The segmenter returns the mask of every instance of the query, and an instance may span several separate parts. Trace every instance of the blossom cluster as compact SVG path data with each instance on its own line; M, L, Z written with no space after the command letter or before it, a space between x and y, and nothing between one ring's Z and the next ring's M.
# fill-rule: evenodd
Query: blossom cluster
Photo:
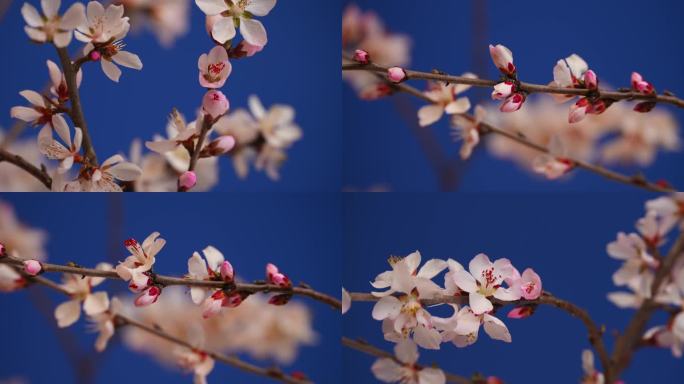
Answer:
M684 230L684 193L677 193L671 196L660 197L645 203L646 214L636 222L636 232L627 233L621 232L617 234L617 239L607 245L607 252L609 256L622 262L621 266L612 276L613 283L619 287L625 287L629 291L619 291L610 293L607 298L619 308L638 308L648 298L659 304L672 307L673 311L667 324L650 328L643 336L644 340L656 346L671 349L673 356L680 357L684 354L684 259L678 258L671 272L659 286L654 286L655 276L662 263L661 247L666 244L668 233L675 228Z
M42 171L50 175L52 191L167 191L208 190L218 182L218 157L225 155L231 157L236 172L240 178L246 177L252 164L258 170L264 170L271 179L278 180L280 168L287 157L286 150L303 135L294 121L293 107L277 104L267 110L255 95L249 98L249 112L242 109L229 113L230 105L228 98L221 90L233 70L229 58L250 57L261 51L267 43L266 29L255 17L267 15L276 4L276 0L230 1L196 1L197 6L207 15L207 25L215 47L198 58L198 81L206 91L195 121L186 123L184 116L174 109L167 125L167 137L158 136L144 144L153 152L143 154L140 139L133 140L128 158L118 153L98 165L86 128L77 126L84 123L74 96L79 90L69 90L69 84L79 89L83 80L82 65L92 61L99 61L106 76L117 83L122 75L118 65L142 70L142 62L138 56L124 50L123 40L131 28L131 19L142 24L149 22L162 42L169 44L187 29L187 0L125 0L106 6L97 1L73 4L60 16L60 0L41 1L42 12L26 2L22 8L22 14L27 24L25 29L31 40L41 43L52 43L59 49L62 67L50 60L46 61L52 85L49 94L28 90L20 92L30 105L12 107L11 116L41 128L37 142L38 151L48 159L60 161L57 168L45 167ZM83 43L82 56L76 60L65 59L65 51L74 36ZM18 189L25 190L26 181L15 177L0 181L4 190ZM238 44L235 39L238 26L243 39ZM70 81L68 69L75 73L75 81ZM71 118L75 126L71 129L66 117ZM70 171L76 167L78 175L74 178Z
M379 274L371 284L376 289L385 289L371 293L378 298L371 315L375 320L382 321L382 331L386 340L396 343L397 361L378 360L372 369L378 379L388 382L425 383L436 384L445 382L444 375L441 371L426 370L414 364L417 358L416 345L426 349L440 349L441 344L450 342L461 349L477 342L480 326L493 339L511 343L511 335L507 327L495 314L498 307L506 303L515 304L518 300L534 301L542 295L542 285L540 276L529 268L520 273L507 258L491 261L486 254L478 254L470 262L467 270L455 260L430 259L421 266L421 254L417 251L405 257L390 257L389 262L392 269ZM453 310L452 316L444 318L431 315L428 305L431 299L438 304L448 302ZM530 305L522 304L508 313L509 318L524 318L532 313ZM432 280L445 270L443 287ZM346 299L345 311L349 309L350 301Z

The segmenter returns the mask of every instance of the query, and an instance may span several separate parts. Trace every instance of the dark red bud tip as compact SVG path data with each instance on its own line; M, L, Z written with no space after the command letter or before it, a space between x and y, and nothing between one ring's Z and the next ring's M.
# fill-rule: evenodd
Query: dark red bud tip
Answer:
M138 245L136 240L131 238L124 241L124 244L126 247L130 247Z

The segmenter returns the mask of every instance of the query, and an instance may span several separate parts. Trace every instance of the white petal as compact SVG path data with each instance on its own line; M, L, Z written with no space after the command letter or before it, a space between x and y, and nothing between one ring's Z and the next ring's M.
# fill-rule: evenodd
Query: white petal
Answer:
M453 280L458 287L462 290L468 292L477 292L478 288L476 281L472 275L468 271L460 270L453 273Z
M446 261L438 259L431 259L426 262L420 269L416 276L424 278L431 279L444 270L448 266Z
M470 292L469 295L469 303L474 313L479 314L485 313L491 311L493 307L492 303L486 297L481 294L477 292Z
M203 251L205 257L208 265L210 269L216 271L223 262L225 260L223 254L219 250L212 246L207 246Z
M480 253L471 260L469 264L469 270L473 277L479 281L483 278L483 274L486 270L494 267L493 264L485 254Z
M387 383L393 383L398 382L402 379L403 375L403 371L401 366L396 363L393 359L387 358L378 359L372 366L371 369L375 377L379 380L383 381Z
M80 128L76 127L74 137L73 144L75 151L79 151L81 147L82 143L82 139L83 135L82 136L82 131Z
M444 112L444 108L439 105L432 104L421 107L418 111L419 126L424 127L430 125L438 121L442 116Z
M223 44L230 40L234 38L236 33L235 26L232 18L222 18L213 24L211 35L214 39L220 43Z
M41 117L43 115L34 109L21 106L11 107L10 113L11 117L27 122L32 122Z
M423 326L419 326L414 329L414 341L421 347L425 349L431 349L436 350L440 348L441 336L439 332L435 329L429 329Z
M58 323L58 326L61 328L67 327L73 324L79 319L80 315L80 300L72 300L63 303L56 307L55 312L55 317Z
M61 84L62 80L62 73L58 65L52 61L47 59L46 63L48 68L49 74L49 76L54 87L57 87Z
M207 267L205 260L195 251L188 261L188 268L189 274L195 278L202 279L208 276Z
M142 69L143 65L141 61L137 55L126 51L120 51L112 57L113 61L118 64L126 67L139 70Z
M229 9L224 0L195 0L196 5L207 15L211 16L216 15L225 11Z
M44 31L33 28L26 26L24 29L27 34L31 40L38 42L46 42L47 40L47 36L45 32Z
M344 314L350 309L352 301L351 298L350 294L342 287L342 304L341 313Z
M446 106L445 110L447 114L461 114L466 112L470 109L471 105L469 99L466 97L459 97L458 99L450 103Z
M625 292L612 292L607 295L609 301L610 301L615 305L620 308L635 308L641 305L642 300L638 296L631 293Z
M65 12L60 21L60 28L67 30L73 30L74 29L86 21L85 14L85 8L82 3L75 3Z
M257 95L250 95L248 99L248 104L250 111L255 118L259 119L263 119L266 113L264 108L263 105Z
M372 311L372 315L373 319L378 320L382 320L386 318L391 318L396 317L401 309L401 303L396 297L392 296L386 296L379 300L374 306Z
M109 300L108 296L106 292L97 292L87 296L83 304L83 308L85 313L90 316L99 314L105 311L109 308Z
M32 90L25 90L18 93L33 105L43 107L46 107L45 100L41 94Z
M441 369L428 367L423 369L418 373L419 379L418 384L442 384L446 383L446 377L444 373Z
M101 165L102 168L108 167L112 165L123 161L124 160L122 156L118 154L110 157L105 160ZM143 248L144 246L145 248L147 239L143 243ZM153 239L149 241L151 242L155 239Z
M53 18L57 15L60 5L61 1L59 0L41 0L41 5L43 12L48 19L52 19Z
M206 294L206 290L205 288L197 287L191 287L190 290L191 297L192 301L196 304L201 304L204 299Z
M484 322L483 326L487 334L492 338L496 340L500 340L506 342L511 342L511 336L506 326L502 321L495 317L487 314L484 314Z
M419 356L418 351L417 345L413 341L409 339L405 339L394 347L395 354L398 359L404 363L412 364L416 362Z
M520 299L522 295L519 290L514 290L510 288L507 289L502 287L498 287L495 291L493 296L498 299L504 301L514 301Z
M110 61L105 59L100 59L102 69L106 76L110 79L115 82L118 82L121 75L121 70L114 64Z
M51 124L61 139L66 145L66 146L70 148L72 144L71 139L69 128L66 121L61 114L57 114L52 116Z
M464 335L468 335L472 333L476 333L480 326L481 321L479 316L475 315L470 308L464 306L457 315L457 321L455 331L457 334Z
M53 37L53 41L57 47L62 48L67 47L70 43L72 39L73 35L73 31L66 31L64 32L60 32L56 33Z
M40 27L44 25L44 22L41 15L35 7L28 3L24 3L21 9L22 16L28 25L32 27Z
M108 172L112 175L117 179L123 181L133 181L139 178L143 171L135 164L128 162L122 162L115 165L108 169Z
M267 45L267 36L266 31L264 27L260 21L252 19L240 18L240 30L241 34L246 41L252 45L263 46Z
M264 16L268 14L276 4L276 0L252 0L245 9L247 11L251 13L256 16Z

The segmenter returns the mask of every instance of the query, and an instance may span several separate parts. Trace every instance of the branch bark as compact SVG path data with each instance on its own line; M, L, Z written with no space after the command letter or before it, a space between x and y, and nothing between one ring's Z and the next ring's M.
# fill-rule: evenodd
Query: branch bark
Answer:
M2 148L0 148L0 162L5 161L14 165L24 170L42 183L49 190L51 189L52 179L44 168L39 168L30 163L22 157L18 155L13 154Z
M257 292L268 293L272 292L279 293L289 293L300 296L304 296L328 305L337 310L341 310L341 303L338 299L308 287L300 286L292 287L288 288L264 283L235 283L233 290L252 294ZM180 285L189 287L194 286L208 288L223 289L233 287L221 281L198 280L182 277L177 277L154 274L151 275L154 283L164 286ZM88 276L102 277L107 279L122 280L115 271L108 271L85 268L78 266L73 266L44 263L41 262L43 272L57 272ZM0 263L4 263L22 268L23 264L23 260L9 256L0 259Z

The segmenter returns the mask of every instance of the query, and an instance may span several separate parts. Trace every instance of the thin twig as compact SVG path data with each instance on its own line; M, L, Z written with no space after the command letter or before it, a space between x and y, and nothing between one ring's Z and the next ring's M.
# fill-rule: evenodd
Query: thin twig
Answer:
M184 277L177 277L154 274L151 275L153 282L162 286L167 286L178 285L190 287L194 286L199 287L219 289L230 289L251 294L259 292L268 293L272 292L279 293L289 293L300 296L305 296L328 305L337 310L341 310L341 302L336 298L310 288L297 286L293 287L281 287L276 285L256 283L235 283L234 286L221 281L197 280ZM45 263L41 262L43 272L56 272L67 273L85 276L103 277L109 279L122 280L115 271L109 271L73 266ZM0 263L4 263L20 267L23 265L23 260L9 256L0 258Z
M5 161L14 165L24 170L28 173L33 176L43 184L49 190L51 189L52 179L47 172L45 168L39 168L30 163L21 156L13 154L2 148L0 148L0 162Z
M635 176L628 176L588 162L565 156L564 159L568 161L574 166L591 172L610 180L655 192L660 192L667 193L676 191L676 189L665 185L661 185L647 180L641 175ZM480 123L479 128L481 134L484 135L492 133L500 135L544 154L550 154L550 150L544 146L533 142L526 138L522 133L516 132L516 133L484 123ZM386 82L395 90L410 94L414 96L430 103L435 102L419 90L413 87L403 83L397 84L391 83L383 76L376 72L372 72L378 74L378 78ZM464 117L474 120L474 116L464 113ZM479 79L463 78L469 81L473 80L488 81ZM375 64L362 65L362 67L371 66L375 66ZM343 67L348 64L343 64Z
M225 355L215 352L200 349L188 342L167 333L155 327L147 325L131 318L120 314L116 314L117 325L127 325L135 327L171 342L198 352L202 352L211 357L215 360L248 372L265 377L271 378L275 380L290 384L312 384L310 380L296 378L283 372L278 368L263 368L246 362L236 357ZM70 295L69 292L59 285L50 280L40 276L27 278L31 281L47 286L60 292L66 295Z
M501 81L450 75L448 74L424 72L404 69L407 79L418 79L440 81L449 83L470 85L478 87L492 87ZM598 93L604 98L616 100L643 100L670 104L684 109L684 100L678 98L672 95L667 95L663 94L653 95L644 94L630 90L622 92L618 91L599 90ZM552 86L520 82L519 90L531 93L561 94L575 96L586 96L594 94L598 91L588 89L556 87ZM362 70L380 73L386 73L388 68L375 64L368 64L351 63L342 65L342 70Z
M495 305L498 308L508 305L546 305L558 308L570 314L571 316L579 318L586 327L589 334L589 341L596 350L603 367L608 367L609 361L609 356L602 337L603 333L602 328L594 322L587 311L579 307L568 301L558 298L547 292L543 292L541 296L535 300L529 300L503 301L496 299L491 300ZM430 299L420 300L424 306L428 306L451 303L452 304L464 304L468 296L446 296L437 297ZM362 293L354 292L350 294L352 301L374 302L381 299L369 293Z
M342 337L342 344L347 347L379 358L388 358L394 360L397 364L404 365L405 363L397 359L393 354L378 348L363 340L354 340L346 337ZM443 371L447 382L461 384L481 384L465 377ZM416 363L414 366L421 369L425 367Z
M89 132L82 108L79 91L77 83L77 73L66 48L58 48L56 47L64 74L66 80L71 107L69 115L75 126L81 128L83 136L82 142L86 158L88 163L93 166L98 166L97 158Z

